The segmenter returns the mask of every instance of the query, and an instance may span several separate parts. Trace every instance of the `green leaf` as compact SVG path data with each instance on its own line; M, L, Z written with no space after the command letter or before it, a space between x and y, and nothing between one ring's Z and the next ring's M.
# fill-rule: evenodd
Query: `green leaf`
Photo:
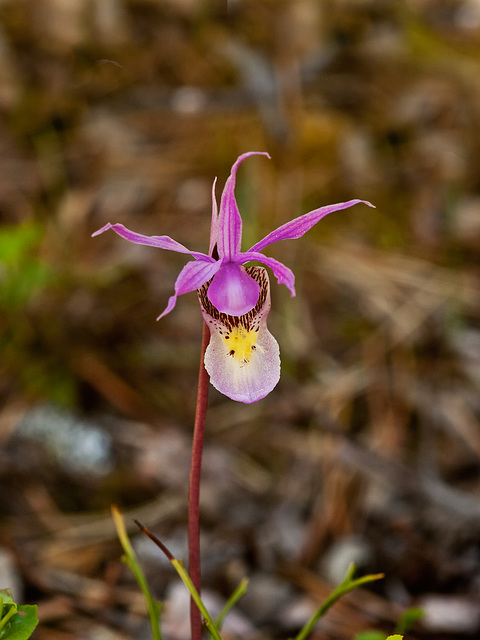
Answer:
M0 590L0 640L26 640L30 637L38 623L37 612L37 605L18 605L14 602L10 589Z
M383 632L372 630L369 630L361 632L355 636L353 640L385 640L385 633Z
M117 534L125 554L122 559L132 571L143 594L146 602L152 633L154 640L162 640L160 621L161 604L155 600L151 592L145 576L129 538L123 517L117 507L112 505L111 510Z
M11 590L7 588L8 589L0 589L0 600L2 604L8 604L10 603L15 604L11 593Z
M248 578L243 578L241 582L227 601L215 621L215 624L219 631L221 628L224 620L226 616L242 596L246 593L248 585Z
M316 623L338 599L347 593L370 582L383 578L383 574L367 575L354 580L355 567L353 562L348 569L343 581L338 585L321 605L296 636L294 640L306 640Z
M405 634L411 626L414 623L420 619L424 616L424 611L420 608L416 607L412 607L404 613L396 626L395 631L401 634Z
M189 591L193 599L204 618L204 623L211 637L215 640L222 640L219 630L206 608L190 578L181 561L174 558L170 560L175 569Z

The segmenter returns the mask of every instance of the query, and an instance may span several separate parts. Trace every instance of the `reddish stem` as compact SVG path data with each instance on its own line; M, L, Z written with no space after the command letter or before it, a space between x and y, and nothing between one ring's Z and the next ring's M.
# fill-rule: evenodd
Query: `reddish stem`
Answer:
M199 502L201 469L205 422L207 409L209 376L204 365L204 355L209 342L210 334L207 326L204 322L203 329L200 366L199 371L196 408L191 460L189 490L188 527L189 555L189 575L196 589L200 595L201 580L200 557ZM201 640L202 630L201 614L195 602L191 599L190 608L191 640Z

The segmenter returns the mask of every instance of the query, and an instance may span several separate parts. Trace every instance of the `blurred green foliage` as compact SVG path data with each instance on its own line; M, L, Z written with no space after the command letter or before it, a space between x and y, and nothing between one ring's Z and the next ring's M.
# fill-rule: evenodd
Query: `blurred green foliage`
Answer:
M0 321L0 351L3 369L8 373L10 390L13 394L24 393L27 398L46 398L62 405L71 404L75 398L75 386L67 365L56 354L54 333L55 321L49 315L50 311L46 294L58 280L59 272L42 255L43 226L41 222L28 221L18 225L7 225L0 228L0 306L2 313Z
M3 314L14 315L20 312L32 301L34 297L42 292L46 286L52 283L54 271L39 255L39 251L43 230L40 222L31 221L18 225L8 225L0 228L0 303L3 308Z

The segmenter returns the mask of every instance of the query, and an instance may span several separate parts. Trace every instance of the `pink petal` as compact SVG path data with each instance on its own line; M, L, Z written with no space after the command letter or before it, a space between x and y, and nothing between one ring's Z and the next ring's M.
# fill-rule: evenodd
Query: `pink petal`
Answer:
M263 253L250 251L248 252L239 254L238 258L244 265L246 262L255 261L259 262L271 268L277 280L278 284L285 284L289 290L292 297L296 296L294 282L295 284L295 277L292 271L282 263L270 257L264 256Z
M286 223L269 234L259 242L252 246L249 252L257 252L261 251L267 246L280 240L289 239L296 239L302 236L323 218L332 212L345 209L359 203L363 203L375 208L370 202L356 199L347 202L326 206L312 211Z
M215 178L212 188L212 214L210 235L209 252L209 256L212 256L214 248L217 243L218 229L218 209L215 192L215 189L217 178Z
M234 316L240 316L245 314L255 307L259 297L260 287L257 281L252 278L246 271L244 267L233 263L227 263L222 265L214 277L208 289L208 297L210 301L218 311Z
M255 309L243 316L231 316L219 313L208 299L208 285L204 285L198 292L203 317L210 330L210 341L205 354L205 365L212 384L216 389L233 400L250 404L264 398L276 385L280 377L280 360L278 344L267 328L267 319L270 308L270 287L266 270L261 267L246 267L247 273L259 283L260 295Z
M242 221L235 198L235 193L236 172L241 162L252 155L263 155L270 157L267 152L248 152L240 156L232 167L230 175L225 184L220 203L220 212L219 216L217 245L220 258L230 262L241 249L242 225Z
M168 304L164 311L158 316L157 321L172 311L175 306L178 295L181 295L198 289L212 278L221 266L221 262L208 262L204 260L199 260L195 262L192 261L187 263L180 272L175 283L175 294L169 298Z
M151 246L163 249L191 255L196 259L207 260L213 262L212 258L203 253L191 251L168 236L146 236L132 231L128 229L123 225L118 223L114 224L109 223L91 235L94 238L107 230L111 229L125 239L133 243Z

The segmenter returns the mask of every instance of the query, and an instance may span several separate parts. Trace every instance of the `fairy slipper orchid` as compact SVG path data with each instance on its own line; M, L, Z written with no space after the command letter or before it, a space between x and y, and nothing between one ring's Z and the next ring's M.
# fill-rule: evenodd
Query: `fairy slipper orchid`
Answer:
M209 254L191 251L168 236L145 236L129 230L121 224L107 224L92 235L96 236L110 229L130 242L147 245L191 255L194 260L187 263L177 277L174 294L158 319L172 311L179 295L197 290L203 317L210 330L210 341L205 356L205 366L214 387L232 399L247 403L253 403L266 396L277 384L280 374L280 361L278 344L268 330L266 322L270 308L270 287L267 271L261 267L243 266L253 261L263 264L271 269L279 284L285 284L293 297L295 293L294 273L281 262L263 255L262 251L269 245L280 240L300 238L327 214L361 203L373 206L369 202L356 199L316 209L290 221L270 233L245 252L241 252L242 221L234 194L237 169L242 161L253 155L271 156L264 152L248 152L240 156L234 164L225 185L218 210L215 194L215 180L212 189L212 215Z

